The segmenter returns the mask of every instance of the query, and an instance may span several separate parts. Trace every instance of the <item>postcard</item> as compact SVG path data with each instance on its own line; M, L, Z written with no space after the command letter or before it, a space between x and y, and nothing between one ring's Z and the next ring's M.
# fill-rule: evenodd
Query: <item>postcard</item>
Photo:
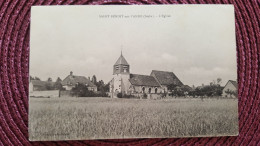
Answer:
M238 95L234 9L234 5L108 5L104 6L32 6L31 11L30 45L29 117L29 140L34 141L48 141L71 140L141 138L205 137L226 136L238 136Z

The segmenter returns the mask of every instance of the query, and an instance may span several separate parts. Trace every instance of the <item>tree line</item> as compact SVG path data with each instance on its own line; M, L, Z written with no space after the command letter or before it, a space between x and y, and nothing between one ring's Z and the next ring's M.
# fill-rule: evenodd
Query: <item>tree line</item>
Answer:
M97 81L97 77L94 75L93 75L90 81L95 85L97 86L97 91L99 92L95 92L88 90L88 86L84 84L80 83L76 84L75 87L72 88L71 92L72 96L83 97L95 97L99 96L103 97L108 96L106 92L110 91L109 90L109 84L105 84L103 80L101 80ZM62 85L61 83L62 81L60 77L57 78L55 82L54 83L51 77L48 77L44 85L46 90L65 90ZM41 79L39 77L35 76L36 77L30 76L30 80L37 80L41 81Z
M84 84L79 83L75 85L76 86L72 88L71 92L72 96L81 97L108 97L107 91L108 93L109 91L109 83L107 84L105 84L103 80L101 80L97 81L97 77L94 75L93 74L91 81L93 84L97 86L97 92L94 92L90 90L88 90L88 86Z
M170 91L170 95L173 96L177 97L182 96L202 97L207 96L207 97L222 96L222 92L224 87L221 86L222 79L220 78L216 78L218 79L214 80L207 85L202 84L201 86L195 87L193 84L193 87L181 86L181 87L174 84L172 84L168 85L168 90ZM230 91L230 95L231 94L235 93L235 91Z

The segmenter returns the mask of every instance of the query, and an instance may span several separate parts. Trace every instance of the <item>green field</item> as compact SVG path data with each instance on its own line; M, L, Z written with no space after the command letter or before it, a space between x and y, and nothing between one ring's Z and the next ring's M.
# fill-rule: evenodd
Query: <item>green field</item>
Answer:
M30 98L29 113L29 134L30 140L51 140L58 139L62 140L77 139L99 139L122 138L147 137L181 137L200 136L233 135L237 135L238 131L238 114L237 99L163 99L159 100L137 99L114 99L97 97L97 98Z

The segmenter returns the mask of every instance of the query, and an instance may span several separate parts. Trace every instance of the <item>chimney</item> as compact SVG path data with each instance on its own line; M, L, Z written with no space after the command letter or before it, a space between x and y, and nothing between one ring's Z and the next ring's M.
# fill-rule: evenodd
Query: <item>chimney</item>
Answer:
M73 75L73 72L71 70L70 75Z

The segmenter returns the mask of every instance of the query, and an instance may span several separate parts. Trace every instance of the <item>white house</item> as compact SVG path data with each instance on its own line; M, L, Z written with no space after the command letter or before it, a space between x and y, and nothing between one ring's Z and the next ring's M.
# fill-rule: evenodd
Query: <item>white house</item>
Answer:
M222 96L225 97L229 97L236 98L238 86L236 81L229 80L224 87L222 92Z
M96 92L97 90L97 86L88 79L86 77L82 76L73 75L73 74L72 70L70 73L61 83L64 89L65 88L66 90L70 90L78 83L85 84L87 86L88 90Z

